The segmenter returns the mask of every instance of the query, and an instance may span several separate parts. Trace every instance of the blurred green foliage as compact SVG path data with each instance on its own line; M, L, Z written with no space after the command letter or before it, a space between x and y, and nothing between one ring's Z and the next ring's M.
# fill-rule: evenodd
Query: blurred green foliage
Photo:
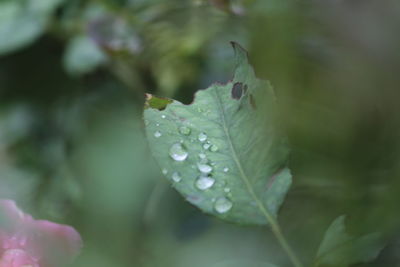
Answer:
M144 93L148 92L190 103L195 91L217 81L225 82L231 78L233 61L229 41L239 42L249 50L250 58L258 75L271 81L278 95L280 125L288 134L292 151L290 162L294 183L280 212L280 220L286 236L305 264L311 263L326 229L341 214L347 214L346 227L350 237L377 231L384 233L388 244L375 261L361 266L397 266L400 261L398 252L400 248L398 207L400 187L400 127L398 107L400 76L400 37L398 33L400 22L400 5L398 1L350 0L337 1L253 0L212 1L200 0L67 0L2 0L0 7L0 198L14 198L26 210L38 217L72 225L82 234L86 246L73 266L134 266L147 267L230 266L268 266L267 262L282 266L290 266L288 260L267 228L230 225L205 215L183 200L168 184L150 155L143 131L142 112Z

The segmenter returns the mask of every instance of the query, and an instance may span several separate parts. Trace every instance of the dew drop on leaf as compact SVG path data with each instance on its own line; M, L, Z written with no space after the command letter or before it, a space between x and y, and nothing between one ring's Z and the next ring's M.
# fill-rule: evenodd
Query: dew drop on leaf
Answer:
M172 175L172 180L175 182L180 182L182 179L181 175L177 172L174 172Z
M199 190L205 190L210 188L214 185L215 181L216 180L208 176L201 176L196 180L195 185Z
M199 156L200 159L206 159L206 155L204 153L200 153Z
M211 172L212 171L212 167L210 165L201 163L199 163L197 164L199 171L200 169L200 172L207 174Z
M165 119L166 117L166 115L162 115L161 118Z
M206 142L203 146L204 149L206 150L210 148L211 144L207 143Z
M165 176L168 172L168 170L164 168L163 167L162 172Z
M211 145L210 150L210 151L215 152L218 150L218 146L214 145Z
M176 143L172 145L169 151L169 153L170 157L176 161L183 161L187 159L188 155L188 153L181 143Z
M198 135L198 140L201 142L203 142L207 140L207 135L203 132Z
M228 199L224 197L221 197L216 200L214 204L214 207L217 212L221 214L224 213L228 212L232 207L233 206L232 202Z
M179 129L179 132L184 135L190 135L191 131L191 129L185 126L181 126Z
M224 187L224 192L227 193L228 193L232 190L230 188L226 187L225 189Z
M158 138L162 136L162 133L159 131L155 131L154 133L154 137Z
M229 171L229 168L227 167L226 166L223 170L225 173Z

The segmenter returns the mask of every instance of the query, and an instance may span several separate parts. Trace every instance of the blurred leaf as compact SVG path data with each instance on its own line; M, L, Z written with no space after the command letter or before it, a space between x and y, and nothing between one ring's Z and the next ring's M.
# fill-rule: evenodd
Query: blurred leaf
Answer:
M21 0L19 1L4 1L0 2L0 55L15 51L32 43L43 33L50 16L55 9L63 0Z
M122 18L109 15L103 15L91 20L88 26L88 33L91 39L98 45L104 49L114 52L126 52L134 54L138 53L142 49L141 45L141 41L137 34L129 24L124 20Z
M237 65L234 80L225 84L214 84L206 90L198 91L193 104L187 106L175 100L163 110L158 110L159 106L152 106L155 96L151 97L144 112L148 140L153 154L169 180L173 183L176 189L190 202L204 211L229 221L250 224L267 224L266 218L275 216L291 184L291 175L289 169L285 167L288 151L284 138L277 134L277 130L273 125L273 112L275 97L271 86L266 82L257 79L248 61L246 51L237 44L233 44L236 55Z
M96 69L100 65L106 62L107 58L106 56L94 42L89 38L85 36L77 36L70 41L66 49L64 57L64 67L70 74L75 75L80 75L88 73Z
M355 263L372 261L377 257L385 245L380 234L378 233L373 233L358 237L348 235L345 231L345 223L344 225L345 216L342 215L336 219L330 226L326 232L322 242L318 250L315 266L319 266L321 264L327 264L335 266L348 266Z
M276 265L264 262L260 262L241 260L228 260L226 261L220 262L213 265L210 267L244 267L242 266L251 267L279 267Z

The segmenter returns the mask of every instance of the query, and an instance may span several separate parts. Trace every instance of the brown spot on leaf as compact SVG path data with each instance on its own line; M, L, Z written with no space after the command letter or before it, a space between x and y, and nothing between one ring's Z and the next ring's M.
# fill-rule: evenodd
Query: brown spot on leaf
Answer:
M146 99L145 104L145 108L152 108L160 110L160 111L165 109L167 106L169 104L173 102L172 100L167 98L157 97L153 95L149 94L145 94Z

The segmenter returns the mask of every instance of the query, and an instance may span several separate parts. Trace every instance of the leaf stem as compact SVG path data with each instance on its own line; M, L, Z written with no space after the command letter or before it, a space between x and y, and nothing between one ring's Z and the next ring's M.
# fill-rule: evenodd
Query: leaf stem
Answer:
M300 261L288 243L282 232L278 222L274 217L272 217L270 213L265 209L264 205L260 202L258 202L260 209L269 222L271 227L272 231L283 249L285 251L293 265L293 266L298 267L303 267L302 263Z

